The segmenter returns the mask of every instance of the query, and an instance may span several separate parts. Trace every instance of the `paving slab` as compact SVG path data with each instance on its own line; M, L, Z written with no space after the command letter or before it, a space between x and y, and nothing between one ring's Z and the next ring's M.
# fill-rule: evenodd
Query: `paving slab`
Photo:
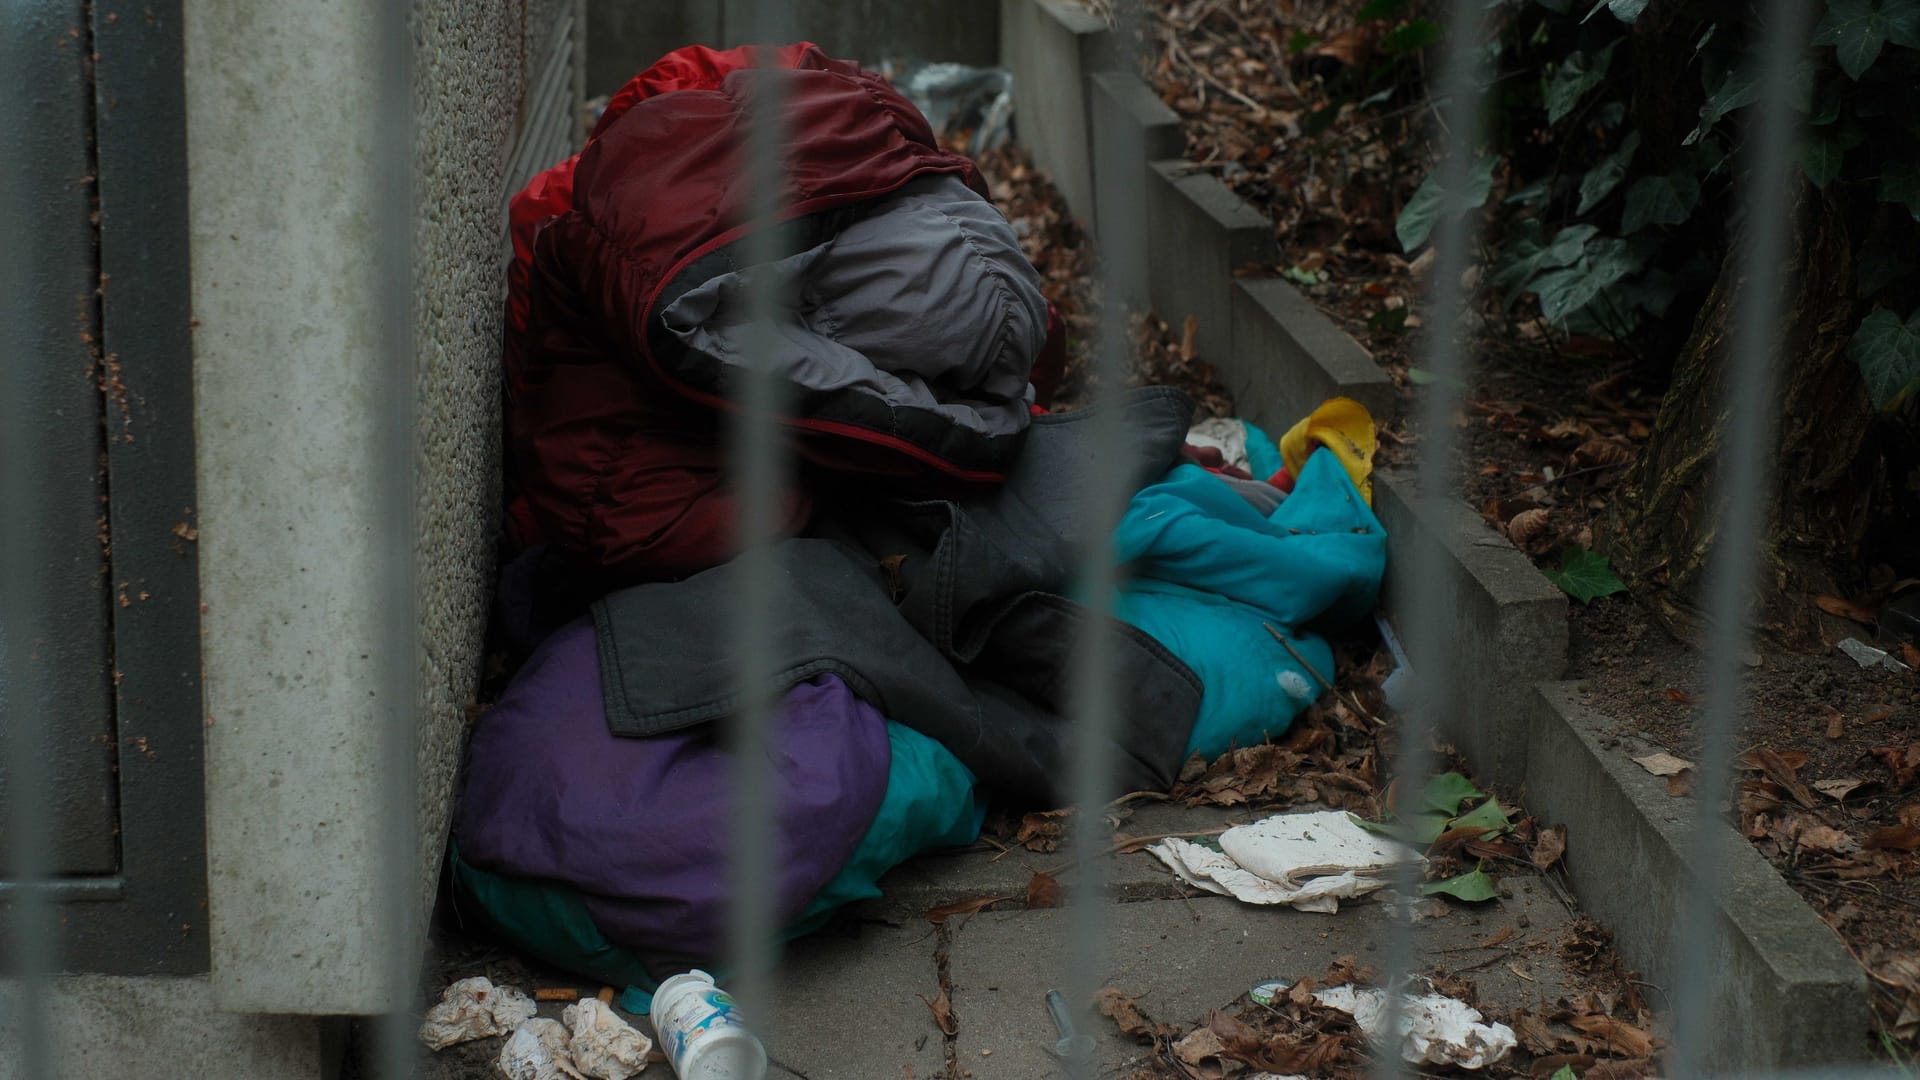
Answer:
M796 1075L813 1080L889 1080L909 1077L928 1080L944 1074L946 1039L934 1022L927 1002L939 993L934 956L938 936L934 927L921 920L917 925L890 926L872 923L839 923L790 945L776 973L773 1014L754 1023L777 1066L769 1070L770 1080Z
M1035 872L1062 875L1070 857L1066 852L1036 853L1020 847L1001 849L984 842L968 849L924 855L898 867L879 883L886 896L862 906L862 917L892 922L920 921L929 908L986 896L1024 897ZM1234 809L1149 803L1135 806L1117 830L1128 836L1150 836L1206 830L1253 820L1258 816L1242 808ZM1193 892L1153 857L1108 856L1105 881L1110 897L1120 900L1166 899Z
M1107 960L1100 981L1138 998L1146 1015L1163 1022L1195 1022L1210 1009L1226 1007L1261 980L1321 977L1330 961L1349 954L1378 965L1386 954L1390 918L1387 906L1367 899L1329 915L1247 905L1227 898L1209 897L1105 904ZM984 913L954 924L950 968L951 995L959 1026L956 1047L959 1064L981 1080L1001 1077L1019 1080L1064 1074L1045 1049L1055 1038L1043 1001L1046 990L1064 984L1072 911L1055 909ZM1415 924L1423 970L1447 969L1474 980L1482 1005L1535 1006L1563 995L1574 984L1559 962L1558 944L1571 915L1538 880L1515 879L1510 897L1476 907L1450 906L1447 915ZM1085 1029L1096 1037L1095 1077L1120 1076L1140 1064L1145 1050L1120 1036L1109 1020L1088 1018ZM1475 947L1511 924L1514 934L1492 949Z

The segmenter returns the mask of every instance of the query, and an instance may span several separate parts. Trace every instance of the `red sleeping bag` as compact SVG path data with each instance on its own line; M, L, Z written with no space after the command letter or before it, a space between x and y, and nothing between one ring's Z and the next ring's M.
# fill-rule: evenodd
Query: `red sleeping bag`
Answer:
M688 47L667 55L616 93L581 153L537 176L510 204L512 250L503 351L511 533L523 545L545 539L607 585L683 577L726 561L737 550L723 420L743 369L742 298L757 275L772 274L788 299L771 365L785 382L793 449L814 466L887 478L897 488L928 490L997 483L1018 447L1027 416L1052 388L1064 357L1061 327L970 160L939 149L923 116L881 77L802 42L766 51L782 82L782 170L775 262L749 266L746 241L765 223L749 223L744 148L753 78L751 51ZM777 525L787 533L803 527L810 509L806 490L796 480L783 490Z

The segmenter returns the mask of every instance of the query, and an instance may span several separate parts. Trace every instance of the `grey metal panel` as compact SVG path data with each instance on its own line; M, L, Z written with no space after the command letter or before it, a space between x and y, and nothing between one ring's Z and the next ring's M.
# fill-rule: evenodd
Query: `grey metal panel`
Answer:
M195 495L180 1L93 0L92 33L99 205L100 343L112 389L105 451L96 443L87 452L90 466L106 456L113 601L109 616L119 686L113 692L119 742L120 874L60 881L51 892L61 909L61 960L66 970L119 974L188 974L207 971L198 578L193 528ZM88 543L98 550L96 507L88 519ZM35 324L0 319L0 336L8 326ZM84 32L73 47L85 50Z
M9 72L10 91L0 108L15 114L0 124L0 160L11 163L0 203L0 228L17 283L0 290L0 381L40 423L32 434L41 468L16 480L32 488L37 520L10 522L8 528L35 528L40 556L35 585L55 618L40 626L4 624L4 648L26 651L46 672L35 701L8 701L7 709L37 709L47 724L40 750L52 843L50 871L69 873L110 873L117 868L106 578L103 551L101 372L91 351L98 339L95 234L93 229L85 4L80 0L12 4L0 30L22 67Z

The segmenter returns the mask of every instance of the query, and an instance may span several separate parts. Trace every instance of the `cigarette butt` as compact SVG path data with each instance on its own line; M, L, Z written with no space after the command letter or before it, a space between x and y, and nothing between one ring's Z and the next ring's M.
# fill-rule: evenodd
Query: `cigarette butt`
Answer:
M611 1004L615 996L615 991L613 987L609 986L603 986L597 994L598 1000L605 1004Z
M569 987L553 987L551 988L537 988L534 995L535 1001L574 1001L578 999L580 993L577 989Z

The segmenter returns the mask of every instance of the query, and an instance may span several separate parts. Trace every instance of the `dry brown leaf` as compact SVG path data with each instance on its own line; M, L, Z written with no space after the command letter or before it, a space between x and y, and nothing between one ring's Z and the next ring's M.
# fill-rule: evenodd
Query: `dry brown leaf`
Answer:
M1539 1016L1526 1010L1521 1010L1514 1015L1510 1024L1521 1044L1532 1054L1537 1056L1552 1054L1559 1050L1562 1040L1553 1033L1547 1021Z
M1905 661L1909 667L1920 671L1920 647L1916 647L1913 642L1902 642L1901 649Z
M1031 851L1043 853L1056 851L1062 841L1068 821L1073 811L1070 807L1052 810L1025 814L1015 840Z
M1219 1062L1224 1047L1220 1036L1209 1026L1200 1026L1173 1044L1172 1049L1175 1055L1188 1066L1203 1068ZM1215 1069L1216 1076L1223 1070Z
M1566 847L1567 830L1564 824L1541 828L1529 857L1534 865L1543 870L1549 869L1563 857Z
M1813 598L1813 602L1821 610L1833 615L1868 625L1877 624L1877 613L1871 608L1832 595L1820 595Z
M1844 714L1839 710L1831 706L1826 706L1828 713L1827 725L1825 734L1828 739L1837 740L1843 737L1845 732Z
M1509 540L1517 547L1526 548L1547 534L1549 526L1549 514L1545 509L1536 508L1518 512L1507 522L1506 531Z
M1591 438L1576 448L1572 456L1575 467L1592 468L1620 465L1632 460L1634 452L1631 447L1613 439L1603 438Z
M1813 851L1839 853L1857 850L1859 845L1851 836L1834 828L1819 824L1805 824L1805 819L1795 819L1800 827L1796 830L1795 843L1802 849Z
M948 988L942 985L936 998L930 1000L921 995L917 995L928 1005L937 1027L946 1035L951 1037L957 1034L958 1030L957 1016L954 1014Z
M1189 314L1184 320L1179 350L1180 359L1184 363L1191 363L1196 355L1196 343L1198 326L1197 319L1194 315Z
M1110 986L1100 989L1095 996L1096 1009L1103 1015L1113 1020L1123 1034L1136 1038L1151 1038L1159 1032L1157 1026L1148 1021L1138 1010L1136 997L1127 996L1116 988Z
M1575 1029L1601 1040L1610 1048L1626 1057L1641 1058L1648 1056L1654 1047L1654 1038L1644 1030L1613 1017L1605 1015L1573 1016L1566 1022Z
M1014 899L1006 896L985 896L940 906L927 910L926 917L929 922L938 925L957 915L973 915L998 902Z
M1920 828L1910 823L1903 822L1876 830L1866 840L1865 847L1874 850L1888 850L1909 853L1920 851Z
M1478 944L1478 948L1492 948L1504 943L1514 937L1517 931L1513 924L1509 924Z
M1061 889L1057 880L1052 875L1042 872L1035 872L1030 880L1026 896L1026 906L1030 909L1047 909L1060 907L1061 902Z
M1920 743L1913 743L1903 748L1895 746L1876 747L1871 752L1882 760L1893 775L1895 790L1902 789L1911 784L1920 773Z
M1687 768L1666 777L1666 788L1670 797L1689 797L1693 794L1696 774L1692 768Z
M1813 788L1821 793L1835 800L1843 800L1853 791L1866 782L1855 778L1833 778L1814 782Z
M1760 770L1803 808L1813 808L1817 801L1808 786L1798 779L1797 771L1806 764L1807 754L1796 751L1781 752L1768 747L1757 747L1739 756L1738 760L1742 767Z
M1670 686L1664 692L1665 697L1668 701L1691 706L1699 705L1703 699L1699 696Z
M1634 762L1655 776L1671 776L1694 767L1694 763L1662 751L1634 758Z

